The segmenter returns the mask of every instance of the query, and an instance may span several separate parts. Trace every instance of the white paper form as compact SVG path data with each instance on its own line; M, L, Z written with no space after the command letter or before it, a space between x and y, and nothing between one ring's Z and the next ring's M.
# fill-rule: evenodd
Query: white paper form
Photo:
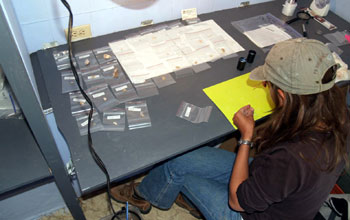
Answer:
M259 47L262 48L272 45L285 40L291 39L292 37L288 34L273 24L272 24L264 26L260 26L260 28L253 30L244 32L245 35L254 43Z
M134 83L141 83L148 79L186 68L195 65L215 60L222 57L245 50L219 26L212 20L196 23L196 24L173 28L168 30L162 30L155 32L137 36L120 41L113 42L109 44L116 56L125 70L130 79Z

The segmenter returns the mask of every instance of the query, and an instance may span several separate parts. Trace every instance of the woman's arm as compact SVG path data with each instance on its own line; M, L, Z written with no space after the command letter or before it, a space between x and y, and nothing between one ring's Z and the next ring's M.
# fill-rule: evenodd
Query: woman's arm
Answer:
M230 180L229 189L229 204L231 208L237 211L244 211L240 205L237 196L237 190L239 186L242 182L248 178L249 174L249 165L248 161L249 155L249 151L250 147L246 144L242 144L239 148L236 158L232 173ZM254 117L253 119L254 109L249 105L243 107L237 112L234 114L233 121L241 133L241 137L243 140L247 140L251 141L253 135L254 127Z

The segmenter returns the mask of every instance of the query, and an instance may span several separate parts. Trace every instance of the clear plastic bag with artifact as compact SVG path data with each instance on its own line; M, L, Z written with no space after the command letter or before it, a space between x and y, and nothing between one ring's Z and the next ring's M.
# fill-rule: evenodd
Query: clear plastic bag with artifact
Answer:
M113 52L109 46L105 46L105 47L98 48L93 50L93 54L94 53L97 60L100 65L104 64L105 63L110 62L116 59L116 57Z
M104 111L112 108L121 103L114 97L107 84L101 84L101 85L91 88L87 90L87 93L90 98L92 102L99 112L104 112Z
M110 85L111 89L117 100L121 103L122 103L133 100L138 98L136 91L132 85L129 81L126 81L126 82Z
M86 51L82 52L75 54L75 58L77 62L79 67L81 70L93 68L98 66L99 65L97 60L95 57L94 53L91 51Z
M202 108L199 107L189 103L183 101L180 106L178 110L176 115L179 117L191 122L194 123L208 122L212 110L212 106L209 106Z
M148 110L146 101L144 100L140 100L142 101L137 101L127 102L125 105L127 116L129 130L150 127L151 125L151 121Z
M86 112L82 113L75 115L75 117L78 127L79 131L81 136L88 134L88 122L89 112ZM90 129L90 133L95 133L93 132L101 131L103 128L101 121L97 112L94 112L91 119Z
M103 112L102 122L104 131L124 131L125 129L125 125L126 119L125 110L121 108L114 108Z

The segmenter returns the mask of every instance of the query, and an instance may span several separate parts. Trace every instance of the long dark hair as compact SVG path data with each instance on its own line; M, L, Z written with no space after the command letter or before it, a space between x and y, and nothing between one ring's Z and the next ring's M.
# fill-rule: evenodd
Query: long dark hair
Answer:
M295 137L307 138L309 132L313 130L319 130L323 132L328 132L334 141L334 147L328 148L321 144L319 148L319 153L324 152L327 156L327 166L322 170L331 171L343 160L348 162L346 144L346 138L349 131L349 113L346 106L345 95L337 85L328 90L317 94L307 95L298 95L289 93L283 91L285 96L282 104L280 98L278 98L278 87L269 82L272 98L276 105L269 119L264 124L257 129L257 134L254 140L258 147L257 154L281 142L290 140ZM334 78L335 72L334 68L330 68L321 83L326 83Z

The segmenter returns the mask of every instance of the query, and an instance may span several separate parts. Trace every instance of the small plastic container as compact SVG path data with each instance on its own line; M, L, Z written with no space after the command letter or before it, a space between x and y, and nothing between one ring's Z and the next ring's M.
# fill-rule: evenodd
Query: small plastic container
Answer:
M287 1L283 4L282 13L283 15L288 16L293 16L296 8L297 6L297 4L295 0L285 0Z

